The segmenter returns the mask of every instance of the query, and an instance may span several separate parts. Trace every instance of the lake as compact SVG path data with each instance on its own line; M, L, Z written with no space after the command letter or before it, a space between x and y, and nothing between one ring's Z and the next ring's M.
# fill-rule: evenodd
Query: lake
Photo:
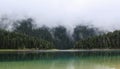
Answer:
M71 51L65 52L39 52L36 51L32 52L0 52L0 69L120 69L120 51L81 51L77 52L79 51L73 52L75 51L69 52Z

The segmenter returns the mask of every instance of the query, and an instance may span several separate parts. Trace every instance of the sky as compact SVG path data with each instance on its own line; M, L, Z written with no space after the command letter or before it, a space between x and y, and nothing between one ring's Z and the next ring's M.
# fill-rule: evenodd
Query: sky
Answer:
M76 25L81 24L91 24L95 26L100 28L105 29L111 30L120 29L120 0L0 0L0 15L7 15L14 18L30 17L34 18L36 22L38 25L42 25L44 24L51 27L53 26L60 25L64 25L70 28L72 28Z

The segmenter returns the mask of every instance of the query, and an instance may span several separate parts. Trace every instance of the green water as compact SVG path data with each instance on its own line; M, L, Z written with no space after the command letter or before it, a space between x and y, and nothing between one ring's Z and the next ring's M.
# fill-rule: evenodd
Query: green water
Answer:
M110 51L108 52L4 52L0 53L0 69L120 69L120 52L118 51L114 51L110 52Z

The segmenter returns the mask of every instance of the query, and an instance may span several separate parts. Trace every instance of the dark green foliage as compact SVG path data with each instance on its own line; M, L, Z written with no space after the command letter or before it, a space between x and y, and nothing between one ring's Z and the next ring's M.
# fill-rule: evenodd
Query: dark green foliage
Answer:
M41 39L46 40L52 42L53 41L52 36L50 32L48 27L45 26L38 28L35 29L34 27L33 20L30 18L28 18L28 19L20 21L19 21L16 23L14 23L14 32L16 32L24 34L35 37Z
M97 32L96 29L97 28L90 28L87 26L83 25L79 25L74 28L73 36L75 41L77 41L91 37L97 35L98 30Z
M56 47L56 48L61 49L66 49L73 48L73 43L69 36L68 36L66 28L62 26L58 26L58 27L53 28L52 33L53 31L54 39L54 43Z
M46 40L52 42L53 40L52 36L50 32L50 29L48 27L44 26L36 29L34 29L32 30L33 34L32 32L31 36L37 37L37 38Z
M47 42L49 41L41 40L36 38L21 34L13 32L3 31L5 30L0 30L0 49L49 49L54 48L54 47L53 43Z
M14 27L14 32L17 32L25 34L32 34L33 25L32 22L33 20L30 18L24 20L18 21L12 25L14 26L13 29Z
M75 48L79 49L77 48L82 49L116 49L120 48L120 31L115 31L112 33L110 32L106 34L94 37L85 39L86 40L81 40L76 43Z
M56 47L54 48L60 49L64 49L73 48L73 46L72 42L70 38L67 34L67 31L65 27L61 26L56 27L52 29L49 28L45 26L43 26L39 28L33 28L32 19L30 19L32 20L29 19L25 20L19 21L17 25L16 26L16 22L14 26L15 27L14 31L17 32L28 35L33 37L37 37L35 38L46 40L55 44Z

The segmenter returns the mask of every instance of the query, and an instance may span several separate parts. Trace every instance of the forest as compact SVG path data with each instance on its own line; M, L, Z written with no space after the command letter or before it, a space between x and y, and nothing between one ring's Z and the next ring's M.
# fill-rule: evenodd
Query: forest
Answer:
M120 47L120 31L118 30L117 30L113 32L109 32L106 34L101 35L92 37L82 40L81 40L77 42L76 43L74 47L76 49L119 49Z
M9 25L4 23L4 20L0 21L0 49L97 49L104 49L119 48L120 44L119 41L120 35L120 31L110 32L106 34L102 31L101 32L98 28L92 27L91 27L88 25L81 25L81 24L76 26L73 30L72 34L68 31L66 27L61 25L51 28L48 27L44 25L40 27L36 27L36 24L34 24L34 20L31 18L26 18L28 19L17 20L11 25L12 29L13 30L9 30L7 29Z
M45 40L34 38L36 37L31 37L27 35L14 32L9 32L4 30L0 30L0 49L50 49L54 48L54 47L53 43L50 42Z

